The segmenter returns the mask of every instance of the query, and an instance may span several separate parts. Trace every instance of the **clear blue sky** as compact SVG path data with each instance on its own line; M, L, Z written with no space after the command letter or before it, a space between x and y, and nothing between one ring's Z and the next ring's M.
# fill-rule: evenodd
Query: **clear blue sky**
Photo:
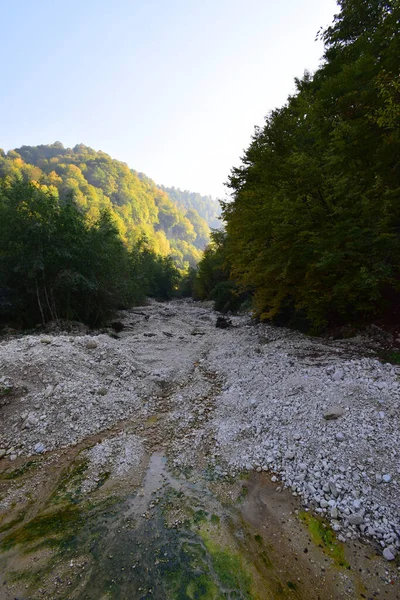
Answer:
M81 143L104 151L160 183L222 197L223 187L232 166L238 166L243 151L248 145L255 125L261 125L268 111L283 104L294 88L293 78L317 67L323 52L322 43L314 41L318 29L329 24L338 8L333 0L118 0L9 0L2 3L0 30L2 61L0 80L0 146L6 150L20 146L61 141L66 147Z

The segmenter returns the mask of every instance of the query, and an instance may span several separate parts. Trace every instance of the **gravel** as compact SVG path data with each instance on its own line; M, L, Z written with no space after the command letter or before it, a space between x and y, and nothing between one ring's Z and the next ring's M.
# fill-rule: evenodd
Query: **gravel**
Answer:
M231 317L232 326L226 329L215 328L217 314L207 304L179 301L161 305L154 303L137 311L128 311L120 318L127 327L117 339L108 334L63 333L29 335L0 342L0 387L8 392L0 397L0 461L42 453L76 444L91 435L133 418L143 423L154 412L157 400L161 395L170 394L172 417L177 427L191 427L193 431L180 443L180 460L194 460L193 448L205 438L213 440L211 463L233 474L247 468L270 472L272 481L290 488L304 504L332 521L333 528L348 538L366 536L378 542L386 560L393 560L400 546L400 528L399 367L382 363L373 356L369 338L360 336L349 340L314 339L296 332L263 324L254 325L248 316ZM195 364L199 365L222 382L212 408L193 413L193 402L201 400L201 392L184 393ZM96 464L105 468L101 460L113 462L113 470L124 469L117 461L118 442L114 448L100 447L90 456L96 481ZM130 456L124 458L126 464L141 460L142 451L136 438L132 436Z

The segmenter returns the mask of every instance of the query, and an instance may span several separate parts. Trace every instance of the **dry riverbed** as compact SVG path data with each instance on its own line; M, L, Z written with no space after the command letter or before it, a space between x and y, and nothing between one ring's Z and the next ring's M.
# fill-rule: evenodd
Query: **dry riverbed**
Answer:
M276 599L400 598L399 542L400 532L399 367L379 362L369 339L317 340L286 330L252 323L247 316L232 318L232 328L216 329L216 314L207 305L181 301L147 306L121 315L125 328L117 335L78 331L9 337L0 342L0 600L69 599Z

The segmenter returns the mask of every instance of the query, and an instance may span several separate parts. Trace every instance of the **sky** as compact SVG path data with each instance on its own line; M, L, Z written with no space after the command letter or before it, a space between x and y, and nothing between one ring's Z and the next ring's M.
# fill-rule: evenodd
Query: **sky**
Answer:
M318 30L329 25L338 9L335 0L233 0L3 0L0 24L2 63L0 82L0 147L7 150L24 145L46 144L61 141L67 148L81 143L103 151L150 177L157 183L224 198L229 191L224 187L232 167L240 165L240 159L249 144L256 124L261 127L269 111L284 104L288 95L294 92L294 77L301 77L305 70L315 71L323 54L322 42L314 40Z

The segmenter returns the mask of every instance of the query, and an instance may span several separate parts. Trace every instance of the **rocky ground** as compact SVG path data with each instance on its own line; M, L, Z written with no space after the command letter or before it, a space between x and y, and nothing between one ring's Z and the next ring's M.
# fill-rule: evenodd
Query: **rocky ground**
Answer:
M327 518L340 541L368 539L392 568L396 568L400 546L400 455L399 438L400 368L378 359L379 344L366 337L338 340L310 338L299 333L252 322L248 316L232 317L232 326L225 329L215 328L217 316L208 305L183 300L164 304L154 304L121 314L122 332L92 333L76 327L73 331L9 337L0 343L0 471L25 462L28 456L42 458L73 448L90 438L100 443L84 450L87 468L81 489L90 494L106 474L122 478L137 471L149 449L164 448L172 465L180 469L210 469L224 477L234 477L244 472L265 472L278 491L286 488L307 508ZM31 490L13 484L0 497L0 514L4 514Z

